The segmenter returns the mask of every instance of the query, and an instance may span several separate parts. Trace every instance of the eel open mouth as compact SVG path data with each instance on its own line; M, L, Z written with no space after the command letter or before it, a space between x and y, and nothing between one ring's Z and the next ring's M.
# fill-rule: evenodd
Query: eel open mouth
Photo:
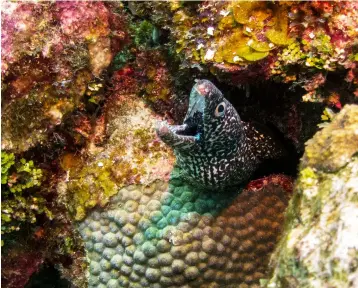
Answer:
M203 133L203 120L205 105L205 99L195 85L192 90L190 94L189 105L187 113L184 119L183 125L186 128L178 132L179 135L195 136L199 134Z
M158 123L157 128L157 134L163 141L172 146L176 146L176 144L188 141L194 141L200 138L200 136L203 132L203 118L205 106L205 99L198 90L197 90L195 85L190 94L189 105L187 113L185 117L182 125L170 125L166 122L162 122Z

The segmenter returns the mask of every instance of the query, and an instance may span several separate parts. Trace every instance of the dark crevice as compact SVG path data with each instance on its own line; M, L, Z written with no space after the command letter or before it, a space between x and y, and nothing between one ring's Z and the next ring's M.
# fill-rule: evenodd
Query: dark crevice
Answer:
M291 89L289 85L270 81L258 83L254 85L247 85L240 88L227 85L213 81L222 92L224 96L235 108L243 121L252 123L255 127L256 123L268 130L270 135L279 143L283 146L285 153L283 157L279 159L263 161L250 180L258 179L271 174L282 173L294 177L297 175L299 161L303 154L304 142L313 136L318 129L317 124L322 121L320 117L324 105L311 103L317 109L314 109L302 102L302 96L306 92L301 88ZM308 115L311 122L308 127L304 125Z
M33 274L30 278L28 282L25 286L25 288L68 288L72 287L70 282L66 279L62 278L60 273L53 265L45 264L43 265L42 265L39 271Z

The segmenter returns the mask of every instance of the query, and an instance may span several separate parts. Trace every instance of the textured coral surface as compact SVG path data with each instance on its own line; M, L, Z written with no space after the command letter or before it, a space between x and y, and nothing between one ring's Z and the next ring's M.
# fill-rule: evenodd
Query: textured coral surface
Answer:
M358 105L346 105L326 128L316 134L307 144L306 151L301 163L300 172L293 197L288 208L287 224L285 228L285 235L272 257L273 275L266 287L357 287L358 283L358 232L357 228L358 212L357 198L358 194L358 160L357 155L358 149L357 140L353 141L357 136ZM331 160L328 164L322 157ZM338 142L337 139L346 139Z
M74 287L85 287L86 269L83 242L73 224L83 220L81 231L91 223L100 222L105 235L109 224L124 235L116 240L121 268L113 268L98 275L91 272L91 284L108 280L108 272L115 280L106 285L133 286L234 286L257 285L259 277L264 277L267 260L262 253L271 251L278 233L282 211L291 188L271 177L252 181L242 194L231 193L216 195L195 190L173 179L167 191L164 185L147 194L145 186L158 179L167 183L175 159L171 150L156 138L153 127L156 119L165 120L172 124L182 123L187 109L188 94L196 79L209 79L222 91L244 121L258 121L280 131L289 155L288 167L258 173L257 178L274 173L296 174L296 164L304 149L304 144L318 129L317 124L324 120L328 124L345 104L358 102L357 35L358 3L353 1L260 2L217 1L1 1L1 65L2 231L2 283L8 287L23 287L34 271L49 267L69 279ZM343 185L339 175L356 151L356 115L341 116L308 145L301 174L322 190L317 170L337 176L336 186ZM112 257L92 248L89 240L85 237L91 264ZM125 228L109 217L114 210L133 218ZM312 201L313 210L325 206L319 201ZM275 192L278 197L270 204L266 203L271 197ZM147 203L131 206L132 200ZM114 195L123 190L123 199ZM163 201L167 194L175 200ZM125 192L132 183L133 193ZM98 216L99 211L104 212L104 219ZM53 278L52 286L60 285Z
M109 139L106 146L99 147L93 146L87 150L89 154L88 158L75 160L75 155L66 155L64 161L70 158L68 162L74 166L66 166L68 176L66 180L59 185L66 190L60 193L64 198L70 211L76 220L84 219L87 210L98 205L103 206L107 204L111 196L115 194L119 188L130 184L149 183L157 179L168 180L174 161L173 153L157 140L154 128L157 119L155 114L139 100L130 95L122 95L117 99L112 99L111 106L106 109L107 131Z
M79 226L90 262L89 287L237 287L258 286L259 279L265 276L268 257L274 247L282 226L283 214L289 199L292 187L291 179L281 175L277 175L258 180L252 183L238 195L236 191L226 194L221 194L205 191L199 191L176 180L172 180L170 184L160 181L155 182L148 186L140 185L129 186L120 190L112 199L105 209L95 209Z
M308 167L325 172L334 172L350 162L353 156L358 150L357 146L358 140L358 113L357 106L351 105L346 105L343 111L337 115L329 126L319 132L311 139L306 144L305 154L302 159L302 168Z
M104 70L111 62L114 53L118 48L115 43L123 38L120 32L124 25L111 25L111 19L115 17L112 11L107 8L103 2L70 2L62 1L37 3L4 1L1 8L2 18L1 36L2 50L2 106L2 149L11 150L18 153L28 150L38 144L46 144L49 136L56 126L61 124L65 115L80 107L88 84L95 76L99 77ZM116 35L109 36L111 31L114 27L118 30Z
M2 185L1 189L2 203L2 260L3 268L2 279L5 287L24 287L31 274L39 269L40 264L55 266L64 276L72 279L75 286L83 285L84 272L83 249L64 204L57 196L56 185L64 175L60 164L63 154L77 150L85 141L77 130L71 113L80 113L85 110L87 91L91 89L95 80L110 64L113 54L120 50L118 43L124 39L125 16L119 19L111 7L102 2L24 1L1 1L1 8L1 89L2 106L1 111ZM117 34L110 35L115 28Z
M269 79L303 86L306 90L303 100L320 102L328 98L320 89L326 81L324 74L328 71L340 71L347 74L346 81L352 83L357 90L357 80L356 73L357 52L356 48L357 40L358 7L356 1L309 1L305 2L283 1L276 2L268 1L219 1L185 2L176 1L164 2L149 2L136 2L129 5L132 13L141 16L148 16L159 26L171 31L172 44L185 66L201 70L206 69L223 81L233 85L237 85Z

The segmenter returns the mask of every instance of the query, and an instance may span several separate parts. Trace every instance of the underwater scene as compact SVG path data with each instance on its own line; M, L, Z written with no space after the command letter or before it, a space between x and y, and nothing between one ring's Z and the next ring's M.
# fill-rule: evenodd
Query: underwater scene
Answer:
M1 286L7 288L165 288L321 288L339 288L358 287L358 1L28 1L2 0L1 8Z

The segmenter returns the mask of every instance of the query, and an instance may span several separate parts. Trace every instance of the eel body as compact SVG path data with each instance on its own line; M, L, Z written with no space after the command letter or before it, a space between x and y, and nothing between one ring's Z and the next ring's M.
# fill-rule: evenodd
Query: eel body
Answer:
M188 110L182 125L170 125L166 122L158 122L157 133L161 140L173 148L177 159L177 164L183 172L183 176L196 184L208 188L218 189L242 184L249 178L263 160L278 157L282 152L273 138L258 131L252 124L243 122L234 107L226 100L221 92L214 84L207 80L200 80L193 86L190 96Z

